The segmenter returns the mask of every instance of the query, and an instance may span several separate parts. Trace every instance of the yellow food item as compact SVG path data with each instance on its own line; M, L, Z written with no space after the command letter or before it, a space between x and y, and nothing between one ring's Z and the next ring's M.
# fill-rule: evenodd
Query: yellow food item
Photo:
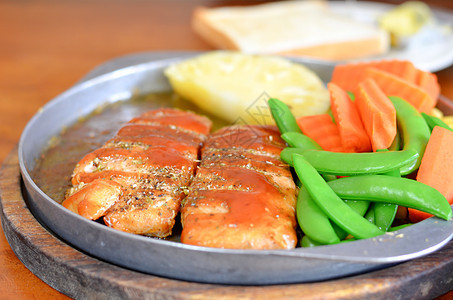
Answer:
M445 116L441 119L451 128L453 128L453 116Z
M439 118L444 122L451 128L453 128L453 115L445 116L441 110L437 108L435 108L431 111L431 115L435 116L435 117Z
M213 51L169 66L164 72L175 92L185 99L189 100L206 111L233 123L239 123L265 125L274 124L266 101L271 97L277 98L288 104L296 117L324 113L331 107L328 92L324 84L316 74L304 66L279 57L251 55L232 51Z
M444 116L443 112L439 109L435 107L431 112L431 116L432 115L438 118L443 118Z
M426 3L419 1L408 1L398 6L384 14L378 19L379 27L387 31L391 34L391 43L395 46L400 46L404 39L414 35L426 24L433 19L432 13L429 7Z

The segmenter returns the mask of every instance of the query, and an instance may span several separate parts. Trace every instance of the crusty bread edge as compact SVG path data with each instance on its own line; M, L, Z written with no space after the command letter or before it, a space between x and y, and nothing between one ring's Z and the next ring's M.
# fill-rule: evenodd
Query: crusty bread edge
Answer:
M191 26L194 31L198 34L208 43L212 46L222 49L229 50L240 50L238 45L227 35L222 31L217 28L209 21L207 16L209 8L204 7L196 7L193 13Z
M388 47L389 43L387 35L383 34L365 39L345 41L307 47L290 49L276 53L267 53L270 54L276 54L298 56L307 56L320 59L333 60L344 60L360 58L376 55L381 55L388 51ZM192 27L194 31L204 39L207 43L216 48L227 50L241 50L239 45L229 36L211 22L207 16L209 13L209 8L199 6L195 9L192 18Z
M377 37L372 37L365 39L345 41L301 48L284 51L276 53L275 54L295 56L305 56L330 60L345 60L362 58L377 55L381 55L388 51L388 40L387 42L388 37L384 35L381 35Z

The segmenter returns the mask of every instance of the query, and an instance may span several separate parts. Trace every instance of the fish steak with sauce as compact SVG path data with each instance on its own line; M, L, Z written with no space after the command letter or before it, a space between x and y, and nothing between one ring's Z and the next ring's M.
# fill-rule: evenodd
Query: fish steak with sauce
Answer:
M144 113L125 124L116 135L101 147L83 157L76 166L73 172L71 188L62 204L66 208L91 220L102 218L107 226L126 232L162 238L171 235L176 217L180 210L180 205L194 176L199 159L199 150L211 129L212 123L208 118L189 112L167 108L163 108Z
M182 243L200 246L236 249L292 249L297 244L295 210L297 190L288 166L280 160L280 152L286 146L277 128L270 126L244 126L235 125L223 128L209 136L202 149L201 163L189 188L189 194L183 201L181 212L181 220L183 227L181 238Z

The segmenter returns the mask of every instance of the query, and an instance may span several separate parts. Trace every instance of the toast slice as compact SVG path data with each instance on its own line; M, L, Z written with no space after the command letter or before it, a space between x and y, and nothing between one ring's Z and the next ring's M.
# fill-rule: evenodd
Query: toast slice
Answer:
M194 10L192 21L193 30L214 47L222 49L237 50L252 54L277 54L299 56L305 56L328 60L343 60L360 58L382 54L388 51L390 43L388 33L371 24L358 21L331 11L326 1L316 0L309 0L305 1L285 1L249 6L222 7L216 8L199 7Z

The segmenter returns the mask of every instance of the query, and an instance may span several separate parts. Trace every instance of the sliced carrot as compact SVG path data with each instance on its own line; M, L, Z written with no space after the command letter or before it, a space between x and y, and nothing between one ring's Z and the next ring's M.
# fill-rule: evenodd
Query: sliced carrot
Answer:
M370 139L364 127L357 108L355 104L344 90L334 83L328 83L328 89L330 94L331 108L334 118L338 128L342 144L345 152L364 152L371 151L371 146Z
M453 131L437 126L435 126L429 140L417 174L416 180L435 188L446 197L447 201L451 204L453 204ZM413 209L409 209L409 217L412 222L418 222L431 216L432 215Z
M430 113L434 107L436 103L427 92L420 88L420 87L397 76L385 71L373 68L369 68L365 70L366 78L372 78L378 85L387 96L397 96L407 101L413 105L417 110L421 112Z
M417 71L416 67L414 66L412 62L404 60L382 60L384 61L379 61L377 65L373 67L393 74L403 79L412 83L415 83Z
M386 149L391 146L395 138L397 132L396 113L395 108L390 100L379 87L373 79L368 78L359 83L355 103L358 108L365 129L370 139L373 150L374 152L378 149Z
M315 115L301 117L296 120L303 133L311 138L317 142L324 150L336 152L343 152L343 148L340 136L339 131L336 125L329 114L321 114Z
M353 63L338 65L334 68L331 81L347 91L354 92L359 82L361 82L365 77L365 71L369 68L374 68L386 71L414 84L416 82L417 70L410 61L400 60L380 60L382 61L377 61Z
M420 70L417 70L417 74L416 83L419 87L429 94L434 101L434 105L436 104L440 95L440 86L438 82L437 77L435 74L428 72Z

